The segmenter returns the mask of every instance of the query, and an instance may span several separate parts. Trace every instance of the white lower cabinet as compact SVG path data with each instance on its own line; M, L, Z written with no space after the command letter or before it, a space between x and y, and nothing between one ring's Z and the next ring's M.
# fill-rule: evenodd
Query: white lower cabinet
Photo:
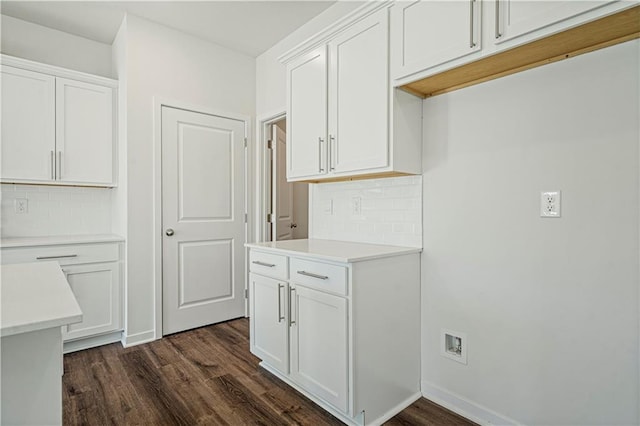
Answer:
M122 241L100 242L96 239L91 243L55 243L55 237L50 237L45 245L35 242L36 245L16 244L12 241L7 245L5 240L1 250L2 264L54 261L58 262L81 309L83 316L81 322L62 327L62 333L65 353L120 341L122 336L123 322L123 298ZM37 239L30 239L32 244Z
M348 406L348 354L347 339L348 319L346 298L332 295L298 285L291 288L292 301L291 342L290 347L292 379L306 389L346 413Z
M250 255L250 273L251 351L262 360L261 365L304 394L347 424L358 425L381 424L420 397L419 323L420 319L419 290L419 253L340 263L306 256L282 255L265 247L252 248Z

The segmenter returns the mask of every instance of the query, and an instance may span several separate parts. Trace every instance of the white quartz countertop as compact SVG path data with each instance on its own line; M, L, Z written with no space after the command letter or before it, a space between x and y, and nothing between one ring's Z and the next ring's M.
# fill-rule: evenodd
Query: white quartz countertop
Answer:
M417 253L421 252L422 248L383 245L316 239L299 239L297 240L287 240L274 242L254 243L250 243L246 244L247 247L255 249L269 249L269 251L278 252L299 257L310 257L339 262L348 263L387 257Z
M5 248L25 247L71 244L104 243L102 242L121 242L125 240L123 237L115 234L96 234L94 235L73 235L57 236L35 237L5 237L0 240L0 247Z
M60 267L57 262L41 262L37 263L9 264L0 266L0 296L1 300L0 327L2 337L56 327L82 321L82 312Z

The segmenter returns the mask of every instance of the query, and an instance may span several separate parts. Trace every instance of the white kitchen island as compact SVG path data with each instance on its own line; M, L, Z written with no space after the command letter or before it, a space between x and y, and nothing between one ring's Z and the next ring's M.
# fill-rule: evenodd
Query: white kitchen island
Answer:
M61 327L82 321L82 312L57 262L0 265L0 300L1 363L0 390L1 394L0 423L4 425L62 425L62 380L63 368Z

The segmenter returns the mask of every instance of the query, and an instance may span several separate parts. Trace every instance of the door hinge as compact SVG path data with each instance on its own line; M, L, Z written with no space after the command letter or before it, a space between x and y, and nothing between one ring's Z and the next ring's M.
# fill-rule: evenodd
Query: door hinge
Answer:
M272 140L268 140L267 143L267 149L273 149L273 147Z
M244 290L244 295L245 299L248 299L249 297L249 290L247 289Z
M246 149L247 145L247 139L245 136L244 141L244 146Z
M269 213L267 215L267 223L271 223L272 221L272 215L273 214Z
M248 215L246 212L244 215L244 223L248 223Z

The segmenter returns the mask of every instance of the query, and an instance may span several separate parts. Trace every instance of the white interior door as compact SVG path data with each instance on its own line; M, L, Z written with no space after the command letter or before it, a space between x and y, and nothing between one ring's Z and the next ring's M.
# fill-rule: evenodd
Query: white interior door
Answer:
M272 178L273 178L272 187L272 191L274 211L274 221L273 225L275 228L274 236L276 241L292 239L293 234L292 230L295 225L293 217L293 184L287 182L286 175L286 133L276 125L272 125L272 143L274 163Z
M244 219L245 157L244 140L246 123L237 120L162 106L163 288L163 335L243 316L245 311L244 294L244 260L245 224Z

